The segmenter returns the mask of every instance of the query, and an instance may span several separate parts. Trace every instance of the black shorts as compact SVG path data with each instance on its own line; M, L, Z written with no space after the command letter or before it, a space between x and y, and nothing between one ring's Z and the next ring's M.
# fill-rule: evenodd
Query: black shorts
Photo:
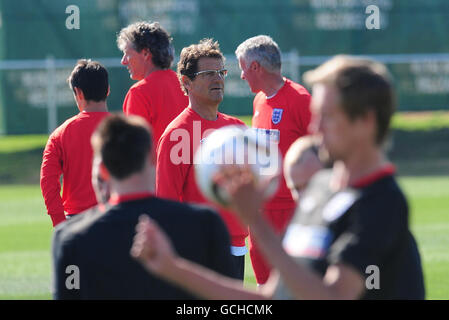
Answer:
M245 262L245 256L236 256L232 255L232 259L234 263L236 271L236 279L242 280L242 281L244 280Z

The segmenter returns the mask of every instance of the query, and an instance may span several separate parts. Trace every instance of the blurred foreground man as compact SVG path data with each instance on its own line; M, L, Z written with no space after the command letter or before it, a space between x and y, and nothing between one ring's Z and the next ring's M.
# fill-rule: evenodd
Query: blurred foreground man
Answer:
M55 299L193 299L192 295L158 278L149 275L129 254L139 216L145 213L145 218L154 220L168 233L179 254L217 272L233 278L236 273L229 250L229 235L219 216L209 209L161 199L154 196L154 147L149 129L145 121L137 116L127 117L113 114L102 122L92 137L94 153L93 182L97 193L102 193L102 187L96 183L100 180L108 185L110 193L109 202L104 206L98 206L62 224L56 228L53 239L53 293Z
M373 61L344 56L338 56L304 75L305 81L313 88L312 111L312 130L320 135L331 159L335 161L332 170L325 170L313 178L303 197L303 201L289 227L283 240L283 248L298 263L305 266L303 272L292 273L282 271L282 280L276 291L275 298L342 299L423 299L425 294L421 261L416 242L409 228L409 215L407 201L395 179L395 168L385 156L383 145L387 137L396 102L391 77L384 65ZM258 239L270 240L262 234L263 227L257 229ZM285 271L293 260L285 263ZM274 256L275 252L265 253Z
M280 279L267 283L259 294L255 294L218 275L192 263L180 260L166 244L155 223L141 223L132 252L149 270L175 282L203 297L211 297L225 299L263 298L270 297L278 299L424 299L425 293L420 255L414 238L409 229L409 218L407 202L394 176L394 167L386 158L382 147L387 135L391 118L395 108L395 99L389 73L383 64L347 56L337 56L316 69L305 73L305 81L313 86L312 111L312 127L322 139L325 148L334 162L333 169L319 171L311 180L301 197L301 201L282 241L272 230L259 211L262 205L262 191L255 186L254 177L247 168L235 167L225 168L217 179L232 196L235 210L242 221L250 226L264 256L279 273ZM290 170L290 181L295 181ZM171 268L159 268L169 264Z

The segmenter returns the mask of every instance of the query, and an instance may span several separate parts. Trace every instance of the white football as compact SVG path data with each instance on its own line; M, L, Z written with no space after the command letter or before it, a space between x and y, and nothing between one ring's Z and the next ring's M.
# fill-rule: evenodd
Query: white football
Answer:
M196 151L194 159L196 182L204 196L213 202L225 207L229 206L229 195L218 185L214 183L213 178L220 170L223 164L228 165L240 165L249 164L258 183L271 179L269 185L264 191L264 196L265 200L274 195L279 186L279 176L281 172L282 160L276 141L271 141L264 136L258 135L255 130L242 126L231 125L216 130L206 137Z

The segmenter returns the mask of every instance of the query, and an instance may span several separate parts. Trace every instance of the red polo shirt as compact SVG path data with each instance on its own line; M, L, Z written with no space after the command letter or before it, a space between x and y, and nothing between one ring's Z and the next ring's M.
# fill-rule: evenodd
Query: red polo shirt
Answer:
M201 118L194 110L188 107L169 125L159 141L157 152L156 189L156 196L171 199L177 201L203 204L207 204L215 208L220 214L226 225L231 236L231 245L239 247L245 246L245 239L248 234L247 229L240 223L235 215L231 212L223 209L213 204L204 197L196 184L193 160L196 149L200 144L205 131L216 129L229 125L245 125L241 120L218 112L217 120L212 121Z
M282 157L284 157L291 144L298 138L308 134L308 127L311 119L310 104L311 97L308 91L302 86L288 79L284 78L285 82L283 87L272 98L267 98L263 92L259 92L254 99L253 106L253 110L252 127L258 129L259 134L269 134L269 139L275 139L278 145ZM265 206L266 209L287 209L294 208L296 205L286 184L283 174L282 179L278 191L275 195Z
M54 226L65 219L65 214L77 214L97 204L96 197L92 186L91 177L93 152L90 140L92 134L98 125L109 113L107 112L82 112L77 115L67 120L51 134L48 140L43 154L43 158L40 175L40 184L48 214L51 216ZM60 193L61 187L60 180L61 174L63 177L63 187L62 198Z
M142 80L133 85L129 90L125 98L123 106L123 112L127 115L137 115L145 118L152 128L154 143L156 146L160 137L169 123L187 106L189 102L188 98L181 89L179 81L175 72L171 69L155 71Z

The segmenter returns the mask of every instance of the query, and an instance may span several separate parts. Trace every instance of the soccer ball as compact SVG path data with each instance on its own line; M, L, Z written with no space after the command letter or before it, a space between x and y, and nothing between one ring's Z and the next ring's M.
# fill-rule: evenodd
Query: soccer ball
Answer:
M282 162L277 143L269 140L266 136L258 135L255 130L242 126L237 126L233 125L220 128L216 130L206 137L196 151L194 159L196 181L202 194L209 200L224 207L229 207L230 198L226 191L213 181L213 177L219 172L223 165L249 165L256 178L256 183L260 183L269 179L270 181L268 185L264 190L264 201L274 195L279 186L279 175L281 171Z

